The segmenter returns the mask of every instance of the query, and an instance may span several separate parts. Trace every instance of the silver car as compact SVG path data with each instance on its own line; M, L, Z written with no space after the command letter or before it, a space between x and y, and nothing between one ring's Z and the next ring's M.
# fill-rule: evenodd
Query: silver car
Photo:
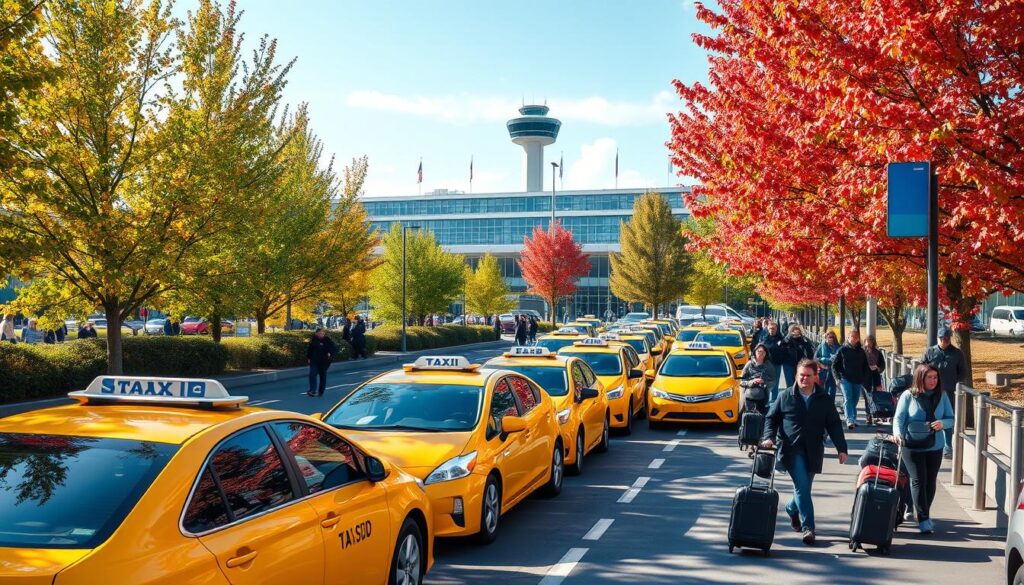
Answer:
M147 335L164 335L164 330L165 318L153 318L146 321L144 328L144 333Z

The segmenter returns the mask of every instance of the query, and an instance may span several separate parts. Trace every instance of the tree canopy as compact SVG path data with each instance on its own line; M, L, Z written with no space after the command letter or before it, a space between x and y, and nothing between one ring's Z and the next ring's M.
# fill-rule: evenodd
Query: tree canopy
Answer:
M445 251L436 241L433 232L419 229L408 229L406 233L406 313L421 323L428 314L447 313L451 302L463 294L465 282L465 264L462 256ZM383 252L380 265L375 268L371 278L370 297L375 319L402 322L403 230L399 224L394 224L391 229L382 239Z
M539 227L535 227L531 238L524 238L524 249L518 262L525 280L529 287L529 292L542 297L550 304L552 325L556 324L558 303L560 299L575 292L578 280L589 273L590 262L582 251L582 246L574 240L572 233L556 221L546 231Z
M497 259L488 252L478 262L476 270L467 272L466 281L466 312L488 316L510 311L517 305L507 284L502 276Z

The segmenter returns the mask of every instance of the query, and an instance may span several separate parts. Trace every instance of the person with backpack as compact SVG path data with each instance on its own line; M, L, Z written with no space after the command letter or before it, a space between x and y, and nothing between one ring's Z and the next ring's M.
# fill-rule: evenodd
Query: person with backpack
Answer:
M753 351L752 358L745 364L741 374L740 385L743 393L742 397L745 401L746 410L755 410L761 413L766 413L770 394L770 388L777 387L778 381L776 370L768 359L768 348L763 344L758 344Z
M857 427L856 409L862 394L864 394L864 385L868 378L869 371L866 356L860 342L860 334L858 330L854 329L847 334L847 341L838 350L833 358L832 371L844 396L844 408L848 430ZM870 408L865 404L866 409Z
M815 519L811 493L814 477L822 472L824 455L824 438L827 433L837 449L839 464L846 464L848 449L840 418L833 402L829 401L827 393L818 385L817 364L813 360L805 359L797 364L795 384L781 392L770 408L766 420L761 446L772 450L778 440L780 448L779 460L790 476L794 485L793 498L785 508L793 529L801 533L804 544L811 545L815 542Z
M882 375L885 369L884 357L881 352L877 347L877 342L874 335L867 335L862 343L868 369L867 376L864 386L864 391L866 396L867 410L867 419L866 424L871 427L874 423L871 407L875 391L884 391Z
M824 340L815 351L814 358L819 363L819 375L822 385L833 401L835 399L837 388L836 378L833 376L832 369L833 360L840 347L836 334L833 330L829 330L825 333Z
M952 405L947 394L943 391L939 369L929 364L921 364L915 369L912 387L900 396L893 422L893 437L902 447L902 461L910 477L911 492L920 532L925 535L934 532L934 524L930 517L930 509L936 493L938 475L942 462L946 439L944 430L952 427L954 414Z

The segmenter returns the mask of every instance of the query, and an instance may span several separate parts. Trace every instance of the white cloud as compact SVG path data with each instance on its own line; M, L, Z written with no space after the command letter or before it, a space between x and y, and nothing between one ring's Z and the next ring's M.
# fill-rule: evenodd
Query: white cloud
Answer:
M564 188L568 190L578 190L615 188L615 160L618 142L611 138L600 138L591 143L582 145L578 159L569 163L564 179ZM618 188L644 188L658 186L656 180L643 176L640 172L625 166L620 152Z
M520 102L499 97L464 94L431 97L425 96L403 96L372 91L355 91L346 98L346 104L351 107L397 113L440 120L444 122L463 125L485 122L502 122L516 115ZM565 121L581 121L610 126L629 126L665 123L666 113L676 108L676 98L669 90L656 93L648 102L613 101L599 96L576 99L551 98L547 100L552 116Z

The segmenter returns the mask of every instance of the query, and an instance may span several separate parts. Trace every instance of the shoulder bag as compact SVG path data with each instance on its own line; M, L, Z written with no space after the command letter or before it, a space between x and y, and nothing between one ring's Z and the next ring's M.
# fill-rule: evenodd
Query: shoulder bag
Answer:
M932 448L935 444L935 430L931 427L931 423L935 421L934 409L927 406L918 396L912 398L926 413L926 421L909 421L907 427L907 436L902 440L905 447L910 449L925 450Z

